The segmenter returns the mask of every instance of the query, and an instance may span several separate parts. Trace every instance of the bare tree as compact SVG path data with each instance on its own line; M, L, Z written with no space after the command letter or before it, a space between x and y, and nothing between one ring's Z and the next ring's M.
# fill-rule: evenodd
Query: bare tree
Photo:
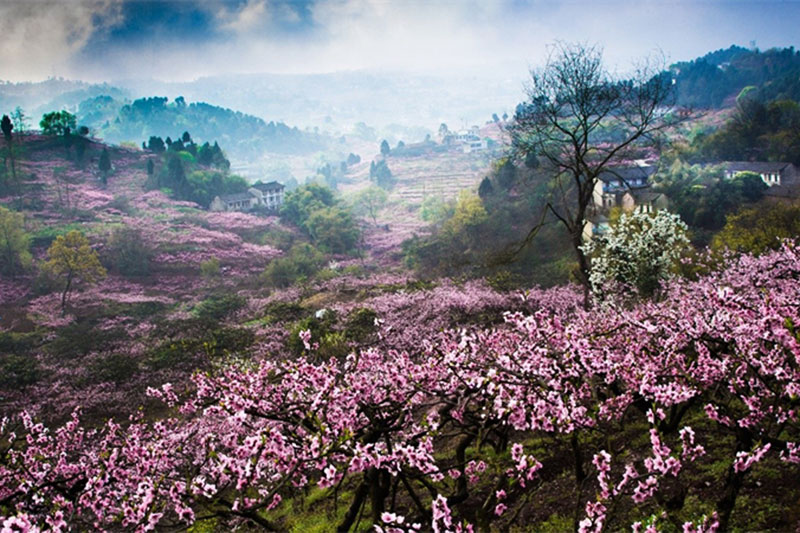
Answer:
M585 223L592 205L593 193L601 174L611 172L640 156L645 148L659 146L659 133L674 123L668 110L672 102L671 80L664 73L663 62L645 61L626 77L615 76L604 67L601 49L582 44L557 43L551 49L545 67L532 71L527 89L528 101L518 106L513 122L509 127L514 148L522 158L533 153L546 171L553 175L552 194L544 208L568 230L578 263L580 281L584 285L587 304L589 291L589 261L583 250ZM544 213L541 221L533 228L526 241L530 241L544 221Z

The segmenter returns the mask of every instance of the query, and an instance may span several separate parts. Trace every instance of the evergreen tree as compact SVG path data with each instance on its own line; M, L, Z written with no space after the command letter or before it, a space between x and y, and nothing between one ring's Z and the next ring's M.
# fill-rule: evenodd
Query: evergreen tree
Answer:
M159 137L155 136L151 136L148 141L147 145L147 149L156 153L163 153L166 149L164 141Z
M104 185L108 184L107 183L108 174L111 169L111 163L109 154L105 146L100 156L98 166L101 173L101 178Z
M485 198L493 193L493 186L488 176L481 181L478 191L480 198Z
M394 184L394 180L391 172L385 160L382 160L377 163L373 162L370 169L370 179L379 186L385 189L390 189Z
M186 192L188 187L188 183L182 161L179 156L171 156L169 159L167 171L167 181L166 186L171 189L176 197L183 197Z
M383 156L387 156L389 155L391 150L387 140L384 139L381 144L380 147L380 152Z
M516 180L516 168L512 162L507 158L499 167L497 171L497 181L500 186L505 189L510 189L514 184Z
M207 166L211 166L213 162L214 154L213 150L208 142L205 142L200 148L197 153L197 161L200 165Z
M4 161L10 161L12 174L16 182L15 162L14 157L14 150L12 146L12 131L14 127L8 115L3 115L2 120L0 123L0 128L6 141L6 146L7 154Z
M7 142L10 143L12 139L12 131L14 127L8 115L3 115L2 120L0 123L0 128Z

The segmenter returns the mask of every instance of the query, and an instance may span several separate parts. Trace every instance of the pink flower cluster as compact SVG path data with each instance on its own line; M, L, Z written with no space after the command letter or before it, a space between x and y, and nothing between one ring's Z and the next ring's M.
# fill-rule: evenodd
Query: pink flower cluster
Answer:
M168 385L151 391L171 409L171 415L152 423L133 417L124 428L112 421L94 431L80 427L77 415L61 428L50 430L23 413L0 423L0 446L9 458L0 464L0 497L13 519L55 529L68 516L71 529L100 529L117 525L133 531L185 527L201 515L260 523L284 500L310 487L337 489L346 479L356 487L354 498L370 496L379 531L410 531L417 525L436 531L472 531L461 519L469 501L486 502L481 509L469 509L485 523L505 520L525 503L548 467L521 444L534 437L569 441L581 467L575 475L576 488L590 486L577 501L580 531L601 531L614 521L618 502L627 499L630 505L655 505L673 479L682 480L718 434L725 434L734 445L714 452L729 463L731 474L724 483L739 483L769 457L794 469L800 437L796 398L800 385L800 252L789 243L781 250L756 259L745 257L719 272L693 282L674 281L665 299L624 308L581 309L563 290L529 294L524 304L540 303L533 313L509 312L498 327L442 331L435 340L398 337L403 349L384 346L354 352L341 359L320 360L308 331L301 337L309 352L302 357L235 364L193 377L193 389L183 393ZM486 298L499 307L508 302L476 286L464 295L442 286L432 291L388 296L378 315L408 304L422 321L433 320L431 299L447 298L451 309L480 310ZM732 509L720 504L715 515L682 524L684 532L726 529ZM590 431L615 446L594 447L580 435ZM390 490L405 491L404 508L396 508ZM638 532L655 528L655 520L632 525Z

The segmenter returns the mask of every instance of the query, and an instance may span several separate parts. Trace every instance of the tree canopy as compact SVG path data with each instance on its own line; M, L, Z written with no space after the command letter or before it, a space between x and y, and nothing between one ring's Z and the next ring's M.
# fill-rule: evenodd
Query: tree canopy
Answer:
M62 111L55 111L44 114L40 122L40 127L44 135L64 135L65 133L76 129L76 116L64 110Z
M47 251L47 260L44 265L45 270L60 279L64 286L61 301L62 310L66 308L69 296L75 281L80 280L87 283L93 283L106 276L106 271L100 262L97 253L90 247L88 239L78 230L73 230L64 235L58 235Z
M4 207L0 206L0 271L6 274L15 274L30 266L32 258L29 251L30 243L30 237L26 232L24 226L24 217L22 213L18 213Z

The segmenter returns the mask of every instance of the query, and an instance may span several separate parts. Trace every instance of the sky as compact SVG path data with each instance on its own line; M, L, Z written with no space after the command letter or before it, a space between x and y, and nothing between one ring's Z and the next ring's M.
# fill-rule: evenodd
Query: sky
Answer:
M799 45L800 1L693 0L592 0L573 1L499 0L0 0L0 81L38 81L53 76L99 82L138 78L188 82L199 77L237 73L309 73L367 69L407 72L437 72L523 73L543 63L548 45L557 40L601 45L611 67L623 71L632 61L652 53L662 52L669 62L687 60L733 44L749 47L753 41L760 49Z

